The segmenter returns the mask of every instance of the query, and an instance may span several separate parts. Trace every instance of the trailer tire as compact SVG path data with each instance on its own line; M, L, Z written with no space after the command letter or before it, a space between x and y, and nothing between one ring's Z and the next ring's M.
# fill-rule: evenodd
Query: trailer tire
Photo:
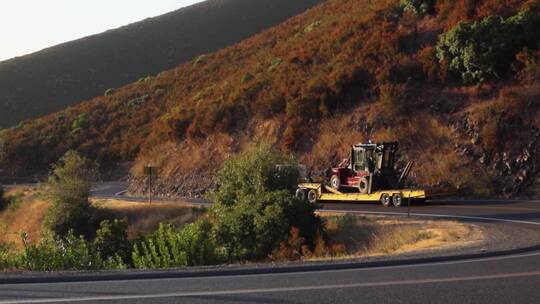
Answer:
M303 201L306 200L306 193L305 189L299 188L296 191L296 192L295 196L299 199Z
M367 194L369 189L369 182L368 178L364 177L363 177L359 180L358 185L358 189L359 193L363 194Z
M333 189L338 190L341 186L341 181L338 175L332 175L330 179L330 185Z
M390 207L391 205L391 199L389 195L385 193L381 195L381 200L380 198L381 204L385 207Z
M318 199L318 194L316 190L312 189L310 190L309 190L307 195L307 199L309 203L316 204Z
M403 202L403 195L401 193L397 193L392 196L392 204L396 207L401 207Z

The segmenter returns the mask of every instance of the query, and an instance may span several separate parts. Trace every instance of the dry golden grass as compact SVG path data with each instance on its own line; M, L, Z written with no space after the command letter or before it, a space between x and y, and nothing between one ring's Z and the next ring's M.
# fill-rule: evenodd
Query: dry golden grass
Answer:
M22 248L21 237L21 233L26 232L29 236L30 243L38 243L42 230L42 224L46 211L48 207L48 203L38 198L36 194L32 190L21 188L13 188L5 193L9 196L15 196L19 197L19 201L16 205L9 208L0 213L0 242L9 243L13 244L18 248Z
M346 254L337 258L348 258L387 255L407 253L419 251L463 247L481 241L483 237L481 230L475 226L447 220L441 221L426 220L392 219L377 216L357 217L352 215L336 214L322 214L326 221L327 234L331 242L345 245ZM314 257L315 260L329 258L327 257Z
M158 227L160 223L169 223L174 225L180 227L193 222L205 214L206 210L180 203L154 203L130 202L118 200L95 200L93 205L118 218L126 218L128 222L128 237L134 238L140 235L145 235L154 232Z
M156 230L160 223L170 223L178 227L193 222L198 218L205 215L206 211L203 209L179 203L135 203L117 200L102 200L91 202L107 217L111 217L127 218L128 222L128 236L132 238L142 234L142 235L150 233ZM26 232L29 236L30 241L33 243L39 242L42 232L42 227L49 203L39 198L34 190L22 188L12 188L7 191L6 196L19 196L19 202L15 205L8 208L0 213L0 242L14 244L16 248L22 248L21 237L21 233Z

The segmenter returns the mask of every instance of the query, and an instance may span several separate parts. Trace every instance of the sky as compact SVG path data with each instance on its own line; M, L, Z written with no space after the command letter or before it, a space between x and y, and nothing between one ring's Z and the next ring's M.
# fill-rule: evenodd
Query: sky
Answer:
M0 61L27 54L68 41L99 33L151 17L157 16L198 2L203 0L0 0Z

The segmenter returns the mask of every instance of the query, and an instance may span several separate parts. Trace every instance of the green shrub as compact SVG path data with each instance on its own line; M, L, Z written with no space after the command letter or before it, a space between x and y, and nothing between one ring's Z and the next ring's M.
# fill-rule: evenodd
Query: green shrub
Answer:
M242 78L241 82L245 84L246 83L251 82L254 78L254 77L251 73L247 72L249 73L244 74Z
M304 28L304 33L309 33L316 29L317 28L321 25L321 21L319 20L316 21L310 24Z
M277 57L273 59L271 64L268 69L269 72L273 72L274 71L283 63L283 59L278 57Z
M188 225L179 231L171 225L160 224L159 229L152 235L138 241L134 246L132 252L132 261L135 268L148 269L191 266L196 265L207 265L219 263L219 257L214 240L211 234L211 225L206 221L198 221L198 222Z
M147 95L142 95L144 96L137 97L130 100L127 103L129 107L135 108L146 103L149 99L150 97Z
M99 254L102 259L107 260L111 259L125 261L129 261L130 252L131 248L127 233L127 219L114 219L113 221L107 220L101 222L99 228L96 232L96 236L93 242L93 249Z
M43 236L39 245L31 245L28 240L28 236L23 234L22 239L24 247L24 251L21 258L22 267L27 270L34 271L76 270L90 270L102 268L103 264L99 258L91 252L87 242L82 237L76 238L71 230L64 239L51 234L47 234Z
M404 10L405 11L411 12L418 15L423 15L430 14L434 12L434 0L401 0L400 2L401 6Z
M299 175L298 171L295 166L293 158L274 152L271 146L267 144L261 144L249 149L241 155L237 157L233 157L227 160L218 174L218 183L220 186L219 190L211 194L210 198L215 202L226 205L231 205L239 199L249 195L256 195L277 190L288 190L292 192L296 189Z
M93 229L89 224L93 214L93 209L88 200L91 187L91 181L97 177L97 165L74 151L69 151L52 167L53 171L47 182L48 196L52 204L46 216L45 223L46 228L50 229L53 233L62 237L67 235L70 230L73 230L76 235L87 235L91 234Z
M321 222L314 212L316 207L308 202L299 200L292 195L292 190L297 187L298 172L292 164L292 159L273 151L269 145L263 144L251 149L239 156L227 160L219 174L218 180L220 187L211 197L214 203L210 210L210 218L213 224L214 234L218 243L224 250L229 260L254 259L266 258L282 242L287 241L289 232L293 226L301 230L301 237L305 239L307 244L311 244L316 234L321 231Z
M75 134L82 130L88 126L88 116L86 113L82 113L77 116L77 117L73 122L71 128L71 133L74 134Z
M20 269L22 261L21 262L21 257L15 250L13 244L0 243L0 270L13 270Z
M507 71L517 52L527 46L533 46L537 43L538 33L537 29L540 24L538 15L526 10L512 17L505 19L495 16L490 16L473 23L461 22L451 30L441 36L437 46L437 56L439 60L449 62L449 69L460 76L464 82L468 84L484 82L493 78L500 78Z

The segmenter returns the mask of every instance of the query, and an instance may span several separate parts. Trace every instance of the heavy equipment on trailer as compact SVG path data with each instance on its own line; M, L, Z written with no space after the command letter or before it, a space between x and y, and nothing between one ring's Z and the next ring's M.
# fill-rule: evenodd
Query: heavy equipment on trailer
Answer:
M398 142L373 143L369 142L353 145L349 157L345 159L336 167L327 170L323 183L300 183L296 194L298 198L307 199L313 203L320 201L379 201L386 207L393 205L397 207L401 206L404 198L411 199L426 199L426 194L425 190L407 189L402 189L415 162L409 161L400 173L395 168L396 156L398 149Z

